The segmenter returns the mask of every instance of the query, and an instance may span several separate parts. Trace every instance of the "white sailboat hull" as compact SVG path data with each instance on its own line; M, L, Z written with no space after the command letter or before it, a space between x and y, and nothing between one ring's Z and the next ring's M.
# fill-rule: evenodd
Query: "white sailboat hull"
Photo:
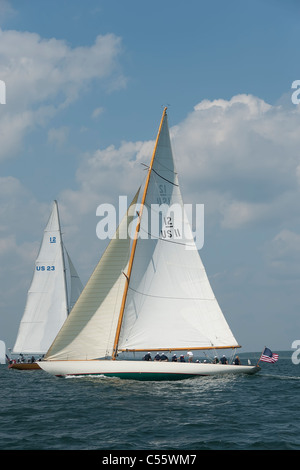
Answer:
M39 362L41 369L53 375L62 377L71 376L101 375L126 379L145 380L178 380L198 376L217 376L231 374L254 374L260 370L258 366L241 365L226 365L206 363L184 363L139 361L113 360L93 360L83 361L79 360L77 361L43 361Z

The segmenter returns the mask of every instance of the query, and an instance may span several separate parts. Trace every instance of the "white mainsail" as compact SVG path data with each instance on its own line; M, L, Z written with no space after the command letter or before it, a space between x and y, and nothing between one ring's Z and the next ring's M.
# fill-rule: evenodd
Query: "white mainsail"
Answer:
M145 209L141 216L139 236L136 247L118 346L120 350L176 350L222 348L227 347L239 347L226 321L214 295L198 252L185 213L173 158L169 134L167 114L164 113L153 159L148 186L145 195ZM174 210L161 217L158 229L154 233L153 221L160 204L164 204Z
M45 354L67 317L69 312L83 288L82 284L71 260L63 244L58 209L57 201L54 201L52 211L45 229L39 252L35 264L33 278L28 292L26 305L20 324L15 344L12 353L35 354Z

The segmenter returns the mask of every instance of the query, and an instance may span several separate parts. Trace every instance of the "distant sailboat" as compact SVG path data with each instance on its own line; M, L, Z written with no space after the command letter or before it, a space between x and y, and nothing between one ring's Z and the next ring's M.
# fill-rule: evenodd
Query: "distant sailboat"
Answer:
M174 164L169 134L167 115L165 107L162 117L143 193L134 239L120 237L119 233L126 233L132 224L137 195L134 199L115 236L109 244L73 309L40 365L47 372L59 376L91 374L148 380L179 379L196 376L243 373L252 374L259 370L257 366L202 363L161 362L137 360L137 356L145 352L175 352L209 350L240 347L229 328L212 290L186 218L184 218L184 231L176 227L172 215L160 218L158 231L152 232L149 209L163 203L170 207L174 204L183 208L182 199ZM130 352L133 358L127 359Z
M28 293L26 306L20 324L15 344L12 353L26 356L40 356L46 353L62 325L66 319L81 292L83 287L78 275L63 243L61 231L57 201L54 201L52 211L45 229L40 249L35 264L33 278ZM38 363L24 362L11 363L9 368L28 369L39 368Z
M6 364L6 346L4 341L0 340L0 364Z

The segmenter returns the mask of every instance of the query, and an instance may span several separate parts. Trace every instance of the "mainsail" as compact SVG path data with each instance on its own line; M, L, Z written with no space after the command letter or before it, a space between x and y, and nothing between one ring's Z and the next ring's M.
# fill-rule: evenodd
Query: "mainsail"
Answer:
M12 353L35 354L45 354L68 315L83 287L75 268L63 244L57 202L54 200L52 211L45 229L39 252L35 264L33 278L28 292L26 305L20 324L15 344Z
M163 115L152 161L149 170L149 180L145 192L144 204L146 209L141 216L139 236L136 247L118 346L119 350L176 350L221 348L228 347L239 347L226 321L215 297L196 247L184 209L171 147L166 110L165 108ZM159 219L156 213L163 204L171 211L162 213Z
M234 348L238 345L226 321L214 295L198 252L185 213L173 158L169 134L167 115L165 108L162 118L143 194L135 238L133 242L116 237L112 239L66 322L46 355L46 360L78 360L108 358L116 359L119 351L135 351ZM179 209L181 216L177 222L172 211ZM173 210L160 215L162 205ZM128 217L120 225L129 224L132 220ZM153 214L157 215L153 224Z

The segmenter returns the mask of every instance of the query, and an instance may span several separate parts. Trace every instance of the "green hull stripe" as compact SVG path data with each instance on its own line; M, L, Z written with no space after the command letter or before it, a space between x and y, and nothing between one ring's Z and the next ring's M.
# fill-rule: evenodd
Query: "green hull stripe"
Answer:
M183 374L161 373L89 373L87 374L69 374L75 376L76 375L83 376L81 375L93 376L91 375L98 376L114 377L119 378L133 380L147 381L148 380L152 381L157 380L155 381L164 380L182 380L201 376L198 374ZM205 376L205 374L202 375Z

